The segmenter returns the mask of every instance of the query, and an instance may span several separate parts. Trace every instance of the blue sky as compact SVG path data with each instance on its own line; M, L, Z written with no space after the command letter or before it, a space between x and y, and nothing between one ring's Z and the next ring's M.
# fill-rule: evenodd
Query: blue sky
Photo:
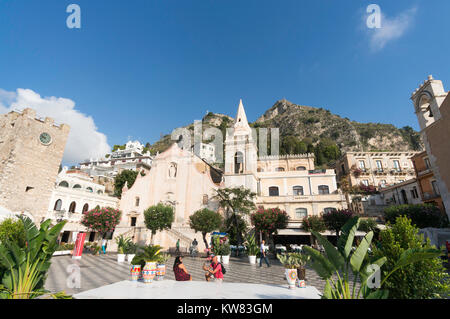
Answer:
M70 140L70 156L65 157L66 162L87 158L106 145L125 143L129 137L145 142L155 142L160 136L203 117L207 110L235 116L239 99L243 99L249 120L254 121L278 99L286 98L294 103L326 108L332 112L356 121L391 123L400 127L407 125L419 129L410 99L411 92L430 74L443 81L446 89L450 88L450 72L448 66L450 44L448 40L450 3L446 0L370 1L238 0L140 0L126 1L78 0L14 1L0 0L0 110L29 105L37 108L45 102L44 115L55 113L57 119L69 116L79 120L73 126L78 137ZM372 3L378 4L383 12L382 31L366 28L366 7ZM76 2L81 8L82 28L78 30L66 28L66 6ZM65 108L72 112L61 112Z

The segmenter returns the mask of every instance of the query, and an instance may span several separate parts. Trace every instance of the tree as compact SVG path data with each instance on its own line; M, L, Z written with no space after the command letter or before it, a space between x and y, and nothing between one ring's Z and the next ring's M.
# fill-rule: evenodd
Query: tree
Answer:
M418 262L404 267L389 277L386 281L385 286L389 291L389 297L397 299L418 299L443 298L450 293L449 287L450 281L450 277L443 266L440 257L434 257L436 258L419 261ZM387 257L387 261L382 269L388 272L394 268L396 260L409 249L418 250L436 248L430 244L429 239L424 240L423 235L419 236L417 227L413 226L411 220L406 217L397 217L394 224L388 224L386 229L380 232L381 245L374 248L374 255L375 259L381 256Z
M257 211L251 215L251 222L255 227L256 231L263 233L271 239L272 234L276 233L278 229L282 229L286 228L288 223L289 217L286 212L281 210L277 208L264 209L264 207L260 207Z
M429 227L440 228L446 228L449 224L448 218L446 214L441 212L439 208L431 204L417 204L415 205L404 205L390 206L384 210L384 217L386 221L392 224L396 222L397 217L401 216L405 216L412 220L412 223L419 228L425 228Z
M172 228L171 226L174 221L174 211L172 206L166 205L159 203L158 205L152 206L145 210L144 213L145 224L147 229L151 230L151 243L153 243L153 237L157 231L161 231Z
M81 220L81 224L87 228L91 231L100 233L102 239L106 233L113 232L116 226L120 223L121 217L121 211L113 208L108 207L104 208L99 208L98 206L91 210L84 213Z
M190 219L190 227L197 232L201 232L202 234L206 249L209 249L209 246L205 236L209 233L215 230L219 229L223 222L222 216L218 213L205 208L206 209L199 210L189 217Z
M323 216L311 215L313 216L304 217L302 223L302 229L307 232L311 232L310 239L311 245L315 243L316 242L315 238L312 233L313 231L319 233L323 232L327 230L327 227L322 217Z
M332 210L331 212L323 214L323 219L328 230L333 231L337 232L336 233L337 238L339 238L340 232L343 226L352 218L354 214L351 210L345 209L341 210Z
M132 187L136 179L138 173L137 171L129 170L123 170L122 172L118 174L115 178L114 187L114 196L121 198L122 193L122 189L124 186L126 182L129 189Z
M226 216L233 219L234 225L237 237L237 244L240 245L242 244L242 235L239 230L238 214L242 217L248 215L255 207L254 200L256 196L256 193L250 192L252 191L243 187L236 188L225 188L216 190L216 194L214 197L219 203L220 207L224 208L226 212Z
M228 234L229 240L232 245L239 245L238 241L238 237L243 238L243 234L245 233L247 228L247 224L243 217L239 215L235 215L233 216L225 219L221 227L220 226L220 231ZM235 219L237 219L237 223L238 227L236 229L235 225L236 223Z

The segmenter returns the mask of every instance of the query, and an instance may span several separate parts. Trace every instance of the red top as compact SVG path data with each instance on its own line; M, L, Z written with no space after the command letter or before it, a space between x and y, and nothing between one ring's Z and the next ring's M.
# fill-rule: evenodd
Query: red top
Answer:
M175 277L176 281L190 281L191 276L184 271L183 269L179 268L179 265L176 265L173 270L174 270Z
M217 269L215 268L219 268L219 269L214 275L215 278L219 279L223 279L222 267L220 263L214 264L215 263L211 263L211 265L214 271Z

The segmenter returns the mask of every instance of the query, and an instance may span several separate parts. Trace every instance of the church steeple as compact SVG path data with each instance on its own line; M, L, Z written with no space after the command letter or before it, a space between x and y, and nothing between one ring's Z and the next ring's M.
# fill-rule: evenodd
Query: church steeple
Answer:
M241 98L240 101L236 117L235 122L234 128L237 130L244 130L250 132L251 130L250 126L249 126L243 103Z

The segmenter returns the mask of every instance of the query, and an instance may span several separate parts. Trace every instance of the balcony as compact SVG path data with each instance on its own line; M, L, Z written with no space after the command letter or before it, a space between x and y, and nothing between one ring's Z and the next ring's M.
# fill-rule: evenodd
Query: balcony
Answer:
M435 192L424 192L423 195L423 199L426 200L430 200L434 199L442 197L441 196L441 195Z
M67 221L68 222L79 222L81 219L82 214L67 212L64 210L60 210L62 211L51 211L47 213L47 219L51 219L57 222Z

